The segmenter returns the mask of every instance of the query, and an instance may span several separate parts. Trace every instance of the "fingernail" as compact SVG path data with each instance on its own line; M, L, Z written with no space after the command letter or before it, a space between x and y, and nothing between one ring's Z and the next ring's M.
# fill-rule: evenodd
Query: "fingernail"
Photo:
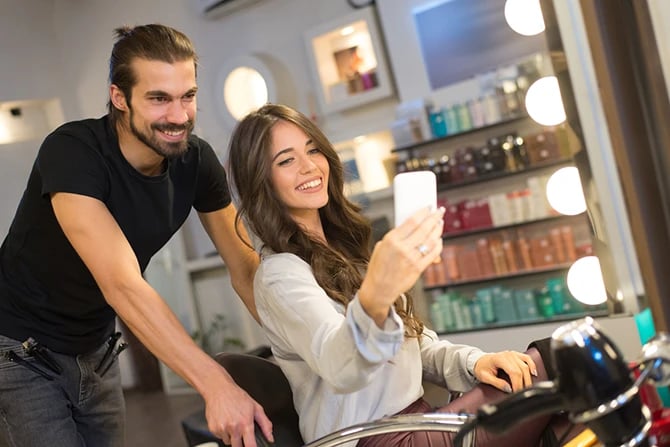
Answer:
M446 208L442 206L441 205L438 209L438 210L443 216L446 211Z
M538 375L538 373L536 369L532 369L534 370L531 370L531 374L535 377L539 376Z
M503 391L507 393L511 393L512 391L511 385L507 384L503 387Z

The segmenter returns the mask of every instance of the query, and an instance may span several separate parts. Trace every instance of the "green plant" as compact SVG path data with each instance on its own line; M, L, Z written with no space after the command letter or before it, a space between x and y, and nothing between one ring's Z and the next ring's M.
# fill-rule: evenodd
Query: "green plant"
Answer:
M232 349L237 350L243 350L245 347L244 343L238 338L226 336L228 325L223 314L216 314L208 327L205 331L198 330L194 331L191 335L195 342L199 344L205 352L211 354Z

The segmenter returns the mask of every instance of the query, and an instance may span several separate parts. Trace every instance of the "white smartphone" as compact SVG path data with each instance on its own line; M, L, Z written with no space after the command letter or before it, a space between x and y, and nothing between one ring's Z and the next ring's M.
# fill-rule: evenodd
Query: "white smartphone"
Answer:
M437 205L437 194L436 175L431 171L414 171L397 174L394 178L393 183L395 227L397 227L413 214L423 208L429 208L431 211L436 209Z

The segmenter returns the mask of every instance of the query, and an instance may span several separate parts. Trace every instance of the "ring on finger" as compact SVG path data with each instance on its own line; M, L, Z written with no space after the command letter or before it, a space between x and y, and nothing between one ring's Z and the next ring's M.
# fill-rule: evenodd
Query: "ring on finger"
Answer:
M419 252L422 256L426 256L428 253L430 251L428 246L424 244L420 244L420 245L416 247Z

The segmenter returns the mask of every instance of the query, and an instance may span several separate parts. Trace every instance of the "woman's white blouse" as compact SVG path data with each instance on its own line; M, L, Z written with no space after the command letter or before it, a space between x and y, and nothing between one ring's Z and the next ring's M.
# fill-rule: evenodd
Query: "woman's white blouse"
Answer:
M420 340L404 337L403 322L392 309L382 329L365 313L356 295L345 311L343 306L329 298L317 282L309 265L293 254L277 254L264 254L254 280L254 294L258 313L276 359L291 385L295 406L300 418L300 429L305 442L310 442L338 429L397 413L423 395L422 378L445 386L452 391L466 391L476 383L472 373L475 362L485 353L476 348L440 340L434 332L426 329Z

